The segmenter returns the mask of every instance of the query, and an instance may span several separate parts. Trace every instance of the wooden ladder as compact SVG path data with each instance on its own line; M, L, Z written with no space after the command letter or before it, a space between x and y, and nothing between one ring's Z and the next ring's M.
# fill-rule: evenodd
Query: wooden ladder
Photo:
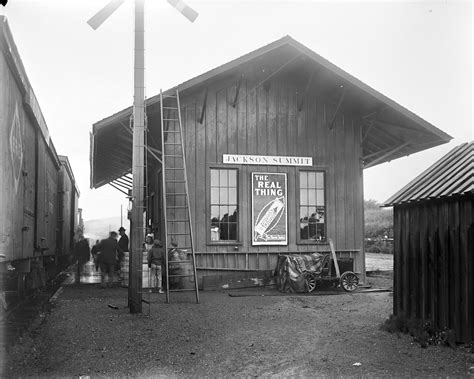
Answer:
M199 303L199 294L195 258L193 232L191 217L184 145L179 96L178 89L174 95L164 95L160 89L161 130L162 146L162 186L165 245L166 300L168 304L170 300L170 292L195 291L196 303ZM170 283L178 287L170 290Z

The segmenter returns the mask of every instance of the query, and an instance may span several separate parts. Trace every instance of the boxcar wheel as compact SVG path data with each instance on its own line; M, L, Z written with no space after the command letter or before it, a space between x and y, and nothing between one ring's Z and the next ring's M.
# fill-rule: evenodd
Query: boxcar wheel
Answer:
M342 274L340 280L341 285L345 291L350 292L352 292L357 289L359 280L356 274L352 273L354 272L347 271Z

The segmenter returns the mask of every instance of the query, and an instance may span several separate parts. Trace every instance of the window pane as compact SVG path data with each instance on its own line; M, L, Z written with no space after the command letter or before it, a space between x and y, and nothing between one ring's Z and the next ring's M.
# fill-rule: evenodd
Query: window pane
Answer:
M316 190L312 189L309 189L308 192L308 205L316 205Z
M228 174L229 180L229 187L237 187L237 171L235 170L229 170L229 176Z
M314 172L308 172L308 188L316 188L316 173Z
M211 186L211 198L210 200L211 204L219 204L219 188L212 188Z
M308 191L305 189L300 189L300 204L303 205L307 205L308 203Z
M217 187L219 184L219 170L211 169L211 187Z
M220 218L220 222L227 222L228 220L229 215L228 212L228 206L220 206L219 208Z
M235 223L229 223L229 240L237 240L237 224Z
M235 206L230 206L229 209L229 221L232 222L237 222L238 220L238 214L237 207Z
M227 187L228 185L228 170L219 170L219 186L222 187Z
M227 187L221 188L223 187L219 188L220 192L219 203L222 204L228 204L228 189Z
M303 171L301 171L300 174L300 188L307 188L308 183L308 179L307 172Z
M218 226L213 224L217 222L220 220L219 210L219 207L217 206L211 206L211 224L212 222L213 226Z
M306 220L307 220L309 216L307 207L302 207L304 206L300 207L300 219L302 220L306 218Z
M318 218L318 222L323 223L325 222L325 208L323 207L317 207Z
M237 189L235 188L229 188L229 194L228 203L231 205L237 204Z
M322 172L317 172L316 175L316 187L320 189L324 189L324 173Z
M312 204L315 204L319 206L324 206L324 190L317 190L317 202Z

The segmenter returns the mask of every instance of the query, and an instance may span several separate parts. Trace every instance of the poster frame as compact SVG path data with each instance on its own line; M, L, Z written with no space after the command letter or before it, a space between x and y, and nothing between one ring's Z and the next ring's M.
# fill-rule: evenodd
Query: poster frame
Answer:
M287 173L277 172L268 172L252 171L251 174L251 233L251 242L252 246L288 246L288 192ZM273 175L282 176L284 179L284 197L285 202L284 215L281 217L284 217L285 233L285 239L280 241L256 241L255 236L255 223L254 225L255 217L254 190L254 175Z

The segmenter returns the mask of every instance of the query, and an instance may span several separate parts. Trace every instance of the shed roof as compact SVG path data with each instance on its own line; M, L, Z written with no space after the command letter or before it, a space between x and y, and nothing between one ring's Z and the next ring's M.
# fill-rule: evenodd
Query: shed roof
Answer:
M304 86L309 84L321 93L328 93L332 95L343 86L347 92L341 107L343 112L348 111L360 115L363 131L361 138L364 167L369 167L414 153L448 142L452 137L344 71L289 36L286 36L278 40L183 83L164 92L164 95L172 94L178 89L183 97L188 93L202 90L214 82L222 79L237 78L244 76L253 69L264 70L268 75L290 73L299 76ZM131 134L128 126L133 107L129 107L94 124L91 136L91 188L97 188L131 172L132 151ZM147 111L158 104L160 97L158 95L147 99ZM118 144L122 145L119 152L113 147Z
M474 141L462 144L456 147L413 180L391 197L383 203L386 206L390 206L421 201L422 200L444 198L456 195L461 195L470 193L474 195Z

